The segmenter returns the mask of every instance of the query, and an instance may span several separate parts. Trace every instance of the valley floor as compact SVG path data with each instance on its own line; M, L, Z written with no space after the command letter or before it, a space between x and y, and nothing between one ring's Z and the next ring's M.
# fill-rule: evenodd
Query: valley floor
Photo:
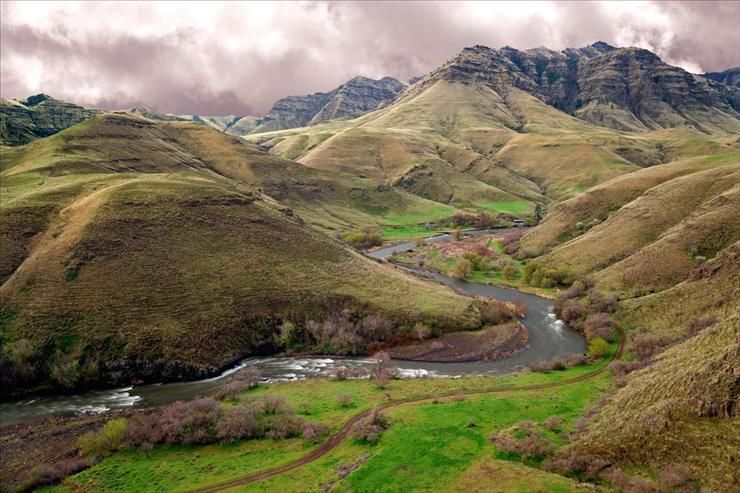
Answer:
M577 420L609 385L610 377L605 371L606 360L588 365L550 373L524 373L508 377L488 378L393 380L383 389L367 380L331 380L319 379L261 387L241 396L240 401L264 393L283 395L307 419L327 423L335 434L325 442L317 443L301 438L282 440L249 440L230 445L156 447L149 453L129 448L47 491L338 491L531 491L536 488L551 491L577 491L580 485L570 480L535 468L542 457L524 460L500 452L487 440L490 434L509 427L524 419L540 424L552 416L560 416L563 423L543 434L555 444L562 444ZM347 436L350 424L378 405L385 410L393 425L373 444Z

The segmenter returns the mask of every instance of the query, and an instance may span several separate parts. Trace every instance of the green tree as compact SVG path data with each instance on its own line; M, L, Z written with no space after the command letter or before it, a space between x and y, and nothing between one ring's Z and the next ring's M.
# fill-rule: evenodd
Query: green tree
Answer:
M607 341L600 337L596 337L589 342L588 349L588 356L593 359L597 359L601 358L605 356L609 353L610 347Z
M543 213L542 208L540 204L536 204L534 212L534 219L536 224L537 224L541 221L543 217Z

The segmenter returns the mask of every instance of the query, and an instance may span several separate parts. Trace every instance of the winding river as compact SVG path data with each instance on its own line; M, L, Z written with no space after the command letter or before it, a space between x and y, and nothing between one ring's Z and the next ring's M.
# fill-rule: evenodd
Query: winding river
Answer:
M375 363L368 357L324 357L253 357L245 359L236 366L215 377L196 381L146 385L88 392L71 395L29 397L17 400L0 403L0 424L32 421L40 418L102 412L136 406L161 405L210 393L221 384L220 380L247 367L255 367L266 382L287 381L329 375L337 365L364 369ZM480 375L499 375L519 371L537 362L584 352L586 348L585 339L554 316L551 300L508 288L458 280L439 274L412 269L466 294L487 296L509 301L519 298L526 303L527 314L523 322L529 332L529 348L507 359L460 363L445 363L394 361L404 377L450 377ZM411 241L372 251L369 256L382 260L393 254L411 250L415 247ZM428 244L451 239L449 233L427 238ZM489 230L478 230L465 233L472 235L483 234Z

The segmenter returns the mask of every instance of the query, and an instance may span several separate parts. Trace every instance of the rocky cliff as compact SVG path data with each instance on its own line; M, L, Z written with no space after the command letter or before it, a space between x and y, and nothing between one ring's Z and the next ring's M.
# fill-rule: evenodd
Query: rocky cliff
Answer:
M443 79L465 83L483 82L505 97L508 89L512 86L530 93L548 104L593 124L621 130L643 130L687 126L706 131L738 131L738 91L732 74L721 73L710 77L698 76L664 63L658 56L647 50L636 48L616 48L601 41L587 47L575 49L570 48L559 52L545 48L522 50L506 47L497 50L479 45L465 49L417 85Z
M84 120L91 118L101 113L101 110L91 109L58 100L44 94L38 94L23 100L0 100L0 144L14 146L22 145L39 138L47 137Z
M276 101L271 110L252 132L262 132L304 126L318 123L332 119L358 115L378 108L394 100L397 96L407 85L391 77L385 77L379 80L370 79L365 77L355 77L330 92L299 96L290 96Z

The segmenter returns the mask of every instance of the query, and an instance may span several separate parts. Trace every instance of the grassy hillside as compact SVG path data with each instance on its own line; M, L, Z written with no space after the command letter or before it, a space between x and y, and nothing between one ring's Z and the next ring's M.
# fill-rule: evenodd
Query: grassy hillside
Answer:
M740 163L736 162L674 178L648 189L581 235L553 249L542 259L578 274L590 274L603 287L620 290L658 290L667 288L683 280L693 268L740 238ZM592 190L588 195L599 193Z
M79 125L57 135L3 155L2 190L2 248L3 252L2 323L3 362L13 371L3 374L22 387L41 383L65 386L193 376L214 370L248 353L273 350L282 344L275 337L284 321L303 329L309 320L322 322L349 308L356 325L372 314L387 320L393 332L401 332L417 319L443 330L478 327L478 312L472 301L363 257L308 226L290 210L250 184L278 187L278 178L261 174L274 169L237 145L233 150L219 145L220 153L208 154L207 133L229 140L215 131L191 124L157 124L129 115L108 115ZM323 341L326 350L345 351L337 336ZM367 339L369 335L340 334L344 337ZM352 347L362 350L363 344L357 340Z
M724 166L731 165L740 161L740 152L736 143L728 136L709 137L690 131L673 130L669 135L661 133L661 139L669 139L675 135L675 140L666 140L660 144L664 159L673 160L658 166L653 166L620 176L588 189L572 198L552 206L542 224L527 234L522 241L522 245L534 254L540 254L549 248L579 235L607 218L610 214L639 197L652 188L679 177Z
M740 483L736 460L740 452L739 417L730 417L724 413L736 413L738 387L737 364L740 349L737 338L740 319L737 315L738 304L734 302L736 312L698 335L662 353L654 364L631 374L628 383L613 394L590 421L587 430L572 447L584 454L615 463L630 471L643 473L661 469L671 464L687 465L705 486L715 491L730 491Z

